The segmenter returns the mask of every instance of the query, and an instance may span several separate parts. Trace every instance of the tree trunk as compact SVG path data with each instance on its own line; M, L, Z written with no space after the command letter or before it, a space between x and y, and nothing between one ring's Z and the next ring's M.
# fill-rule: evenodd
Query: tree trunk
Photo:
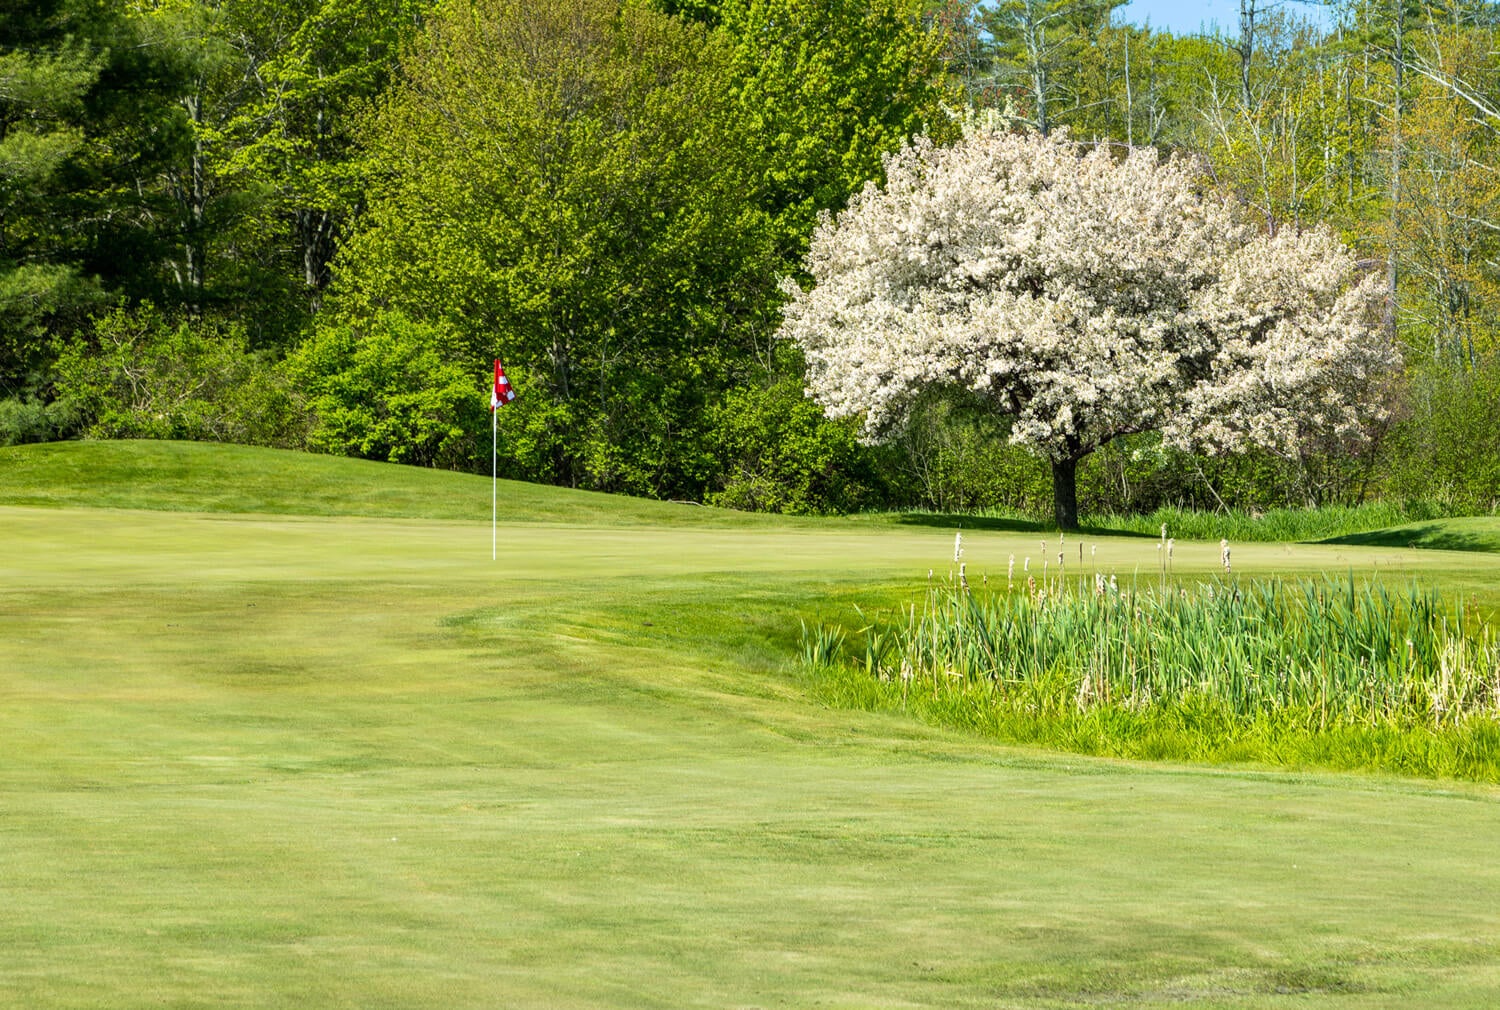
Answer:
M1054 510L1055 520L1060 529L1066 531L1075 531L1079 528L1076 487L1076 478L1077 458L1051 461L1054 501Z
M1240 86L1242 107L1247 113L1252 106L1252 96L1250 82L1254 48L1254 30L1256 15L1256 0L1241 0L1239 20L1240 24L1240 35L1237 47L1240 64Z

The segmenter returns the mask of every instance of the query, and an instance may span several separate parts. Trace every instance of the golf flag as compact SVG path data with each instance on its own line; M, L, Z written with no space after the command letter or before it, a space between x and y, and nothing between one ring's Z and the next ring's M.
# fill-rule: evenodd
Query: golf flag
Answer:
M514 400L516 394L505 374L500 359L494 359L494 379L490 406L492 413L492 561L498 558L497 541L497 527L498 505L497 488L498 466L497 440L498 424L498 408Z
M500 359L494 359L494 380L491 403L491 411L495 410L499 407L512 401L516 395L505 374Z

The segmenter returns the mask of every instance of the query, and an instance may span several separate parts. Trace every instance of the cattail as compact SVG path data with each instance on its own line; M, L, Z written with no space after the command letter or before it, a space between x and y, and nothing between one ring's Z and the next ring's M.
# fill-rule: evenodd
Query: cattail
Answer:
M1167 523L1163 523L1160 528L1161 534L1161 540L1164 541L1167 539L1168 531Z
M1096 572L1094 576L1095 592L1095 596L1104 596L1107 587L1102 573Z
M1012 553L1009 557L1007 572L1007 577L1008 589L1013 582L1013 578L1015 559L1015 555Z
M1220 546L1221 548L1221 558L1224 569L1227 575L1231 573L1231 563L1230 559L1231 555L1229 544L1226 538L1221 538Z
M1109 579L1109 589L1112 594L1118 594L1118 587L1116 575L1112 573Z
M928 580L930 584L933 579L934 575L934 571L930 567L928 574Z
M1029 573L1029 569L1030 559L1028 555L1024 560L1023 573Z
M960 563L959 572L959 580L962 591L967 595L969 592L969 587L966 576L966 563Z
M1166 554L1169 566L1172 558L1175 542L1174 538L1167 539Z
M954 545L954 562L959 563L963 555L962 538L961 531L956 533Z

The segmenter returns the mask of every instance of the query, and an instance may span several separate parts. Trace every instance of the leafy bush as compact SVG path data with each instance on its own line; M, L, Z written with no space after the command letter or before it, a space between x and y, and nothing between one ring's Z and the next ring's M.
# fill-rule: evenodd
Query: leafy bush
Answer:
M51 441L52 426L47 418L46 407L37 401L8 398L0 401L0 446L6 446Z
M0 391L9 394L41 393L46 383L48 367L55 353L54 344L60 338L70 340L87 331L91 315L106 307L107 302L97 280L80 276L73 267L32 263L5 270L5 263L0 260Z
M6 446L58 440L68 437L78 425L78 410L72 401L56 401L48 403L33 399L7 398L0 401L0 446Z
M1079 512L1094 517L1148 512L1163 508L1256 511L1330 503L1353 504L1361 499L1369 474L1369 459L1331 446L1293 461L1262 451L1213 457L1190 453L1164 445L1159 434L1150 433L1118 438L1081 460L1077 474ZM947 512L991 510L1049 518L1052 510L1052 487L1047 463L1008 442L1010 424L950 394L928 395L914 409L892 443L893 468L901 475L888 504Z
M68 345L57 362L55 387L60 399L77 405L85 437L177 439L292 447L302 444L307 420L297 395L266 354L250 350L243 328L238 323L211 319L173 320L148 303L133 309L119 307L94 321L89 341Z
M366 324L347 323L322 328L288 360L287 370L307 398L316 419L309 438L310 447L331 453L422 466L461 469L472 467L481 452L482 433L488 426L488 403L481 386L482 367L464 368L453 332L440 326L416 322L396 313L383 313Z
M785 379L769 386L734 389L710 415L710 441L720 469L722 487L705 498L711 504L744 510L799 514L825 514L857 511L877 503L880 483L869 450L859 444L854 424L827 419L819 406L806 398L797 380Z
M1406 415L1396 424L1391 436L1387 464L1387 490L1406 496L1440 497L1450 502L1453 512L1488 512L1500 507L1500 357L1494 357L1467 373L1435 369L1414 375L1408 390Z

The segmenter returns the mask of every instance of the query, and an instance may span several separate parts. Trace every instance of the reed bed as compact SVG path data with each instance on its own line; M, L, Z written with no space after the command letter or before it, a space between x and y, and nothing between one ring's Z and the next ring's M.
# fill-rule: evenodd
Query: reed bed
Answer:
M1154 535L1164 523L1181 539L1213 541L1225 538L1235 542L1309 542L1362 534L1397 526L1473 514L1495 514L1440 501L1412 500L1398 501L1384 500L1346 506L1331 505L1305 508L1276 508L1260 511L1233 509L1202 511L1165 505L1149 513L1089 512L1082 516L1082 526L1089 531ZM1049 516L1017 509L991 508L958 514L915 511L904 513L909 521L926 515L936 522L955 523L969 517L1041 532L1057 530Z
M1378 584L1332 579L1294 581L1221 579L1199 584L1114 589L1097 576L1095 580L1028 582L999 592L967 591L958 584L941 584L891 619L871 621L852 635L833 627L803 628L803 653L809 665L851 669L899 693L903 704L912 697L1016 711L1041 719L1092 712L1135 714L1212 710L1217 724L1283 722L1316 732L1338 727L1443 728L1500 718L1500 646L1493 627L1468 611L1461 600L1447 603L1435 589L1412 586L1395 593Z
M1144 515L1104 513L1087 516L1086 523L1089 527L1151 535L1164 523L1180 538L1210 540L1225 538L1238 542L1307 542L1370 532L1411 523L1434 520L1460 514L1449 504L1421 501L1377 501L1349 506L1328 505L1315 508L1276 508L1257 513L1243 510L1199 511L1166 506Z

